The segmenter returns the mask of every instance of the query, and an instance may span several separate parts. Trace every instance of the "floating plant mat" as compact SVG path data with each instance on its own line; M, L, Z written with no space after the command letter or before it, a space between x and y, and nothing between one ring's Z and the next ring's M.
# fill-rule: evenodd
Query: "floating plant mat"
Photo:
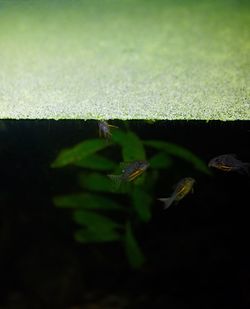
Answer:
M11 0L0 0L0 118L67 119L98 119L102 118L137 119L219 119L223 120L250 119L250 5L248 1L218 0L189 1L179 0L78 0L74 1L58 0Z

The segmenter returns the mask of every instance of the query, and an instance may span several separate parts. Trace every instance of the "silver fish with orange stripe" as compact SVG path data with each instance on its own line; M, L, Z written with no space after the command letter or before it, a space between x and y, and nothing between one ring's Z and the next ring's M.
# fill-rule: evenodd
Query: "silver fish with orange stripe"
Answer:
M114 181L119 185L120 183L124 181L126 182L130 182L134 180L142 174L149 166L149 162L148 162L145 160L134 160L136 161L127 162L123 163L124 167L120 175L108 175L108 177Z
M172 205L173 203L177 203L185 197L189 192L193 192L193 186L196 180L190 177L186 177L186 178L181 179L176 186L176 187L172 195L168 198L159 198L158 200L162 201L164 204L164 209L166 209Z

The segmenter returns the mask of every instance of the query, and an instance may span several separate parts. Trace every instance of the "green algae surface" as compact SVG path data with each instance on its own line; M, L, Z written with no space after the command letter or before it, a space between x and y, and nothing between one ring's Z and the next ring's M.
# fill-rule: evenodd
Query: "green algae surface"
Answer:
M9 0L0 0L0 119L149 119L250 120L250 5L248 1L218 0L189 1L185 0L77 0L73 1L57 0Z

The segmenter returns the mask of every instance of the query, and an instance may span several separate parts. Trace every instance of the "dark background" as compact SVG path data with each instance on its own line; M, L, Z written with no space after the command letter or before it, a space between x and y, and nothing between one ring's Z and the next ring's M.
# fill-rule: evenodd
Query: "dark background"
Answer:
M214 172L212 177L200 175L195 190L195 194L183 200L181 204L163 211L157 201L153 209L153 219L137 234L148 260L145 266L139 271L131 270L119 244L86 245L77 244L73 238L74 225L68 212L53 206L52 197L56 194L73 190L75 186L75 169L66 169L54 170L49 167L61 148L69 147L87 138L96 138L98 134L97 121L1 121L0 132L0 275L1 284L0 299L0 308L85 308L89 309L108 308L168 308L172 309L201 308L207 309L226 308L250 308L250 299L249 208L250 178L236 173L229 174ZM206 162L215 156L226 153L236 153L241 160L250 163L250 122L217 122L179 121L147 123L142 121L130 121L130 129L145 139L161 139L187 147ZM167 190L168 176L166 172L155 193L155 200ZM122 127L123 122L115 121L113 123Z

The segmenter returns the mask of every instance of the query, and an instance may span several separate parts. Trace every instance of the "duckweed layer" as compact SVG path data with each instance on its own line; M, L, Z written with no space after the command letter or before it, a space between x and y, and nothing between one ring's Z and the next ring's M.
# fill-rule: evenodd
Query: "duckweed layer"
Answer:
M0 118L27 119L113 119L218 119L223 120L250 119L250 6L247 1L219 0L188 1L180 0L90 0L67 1L63 0L45 0L41 1L17 0L10 1L0 0Z

